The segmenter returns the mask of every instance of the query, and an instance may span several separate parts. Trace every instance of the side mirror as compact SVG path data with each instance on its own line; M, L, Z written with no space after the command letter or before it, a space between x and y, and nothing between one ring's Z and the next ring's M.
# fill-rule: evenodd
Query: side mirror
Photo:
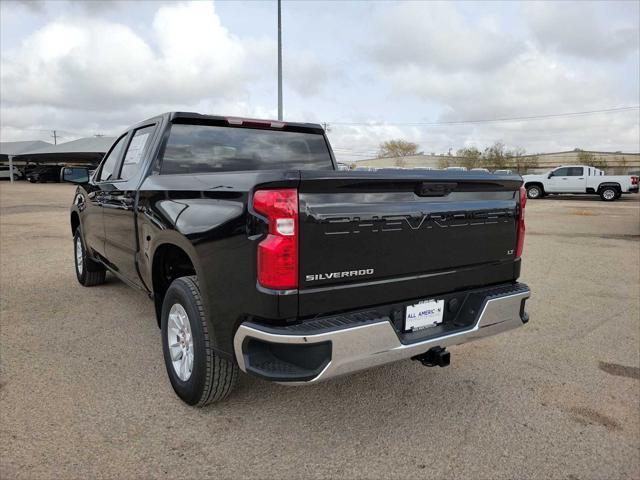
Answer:
M85 184L89 182L89 169L81 167L64 167L61 172L61 181L76 184Z
M549 173L547 178L549 179L553 177L554 176L553 172L551 172Z

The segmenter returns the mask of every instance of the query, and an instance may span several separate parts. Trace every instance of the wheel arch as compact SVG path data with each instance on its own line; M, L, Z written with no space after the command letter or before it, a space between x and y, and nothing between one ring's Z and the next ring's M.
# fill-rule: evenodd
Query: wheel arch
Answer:
M605 188L608 187L612 187L618 189L618 191L622 191L621 185L617 182L603 182L598 185L597 192L599 192Z
M75 211L72 211L70 216L71 234L74 235L76 231L80 226L80 217L77 211L73 210Z
M199 278L197 264L192 253L188 252L189 249L172 241L165 241L155 246L152 257L151 270L152 291L158 325L160 326L162 307L163 300L167 290L172 281L179 277L195 275Z
M538 181L529 181L524 184L525 189L531 186L539 186L544 192L544 186L542 182Z

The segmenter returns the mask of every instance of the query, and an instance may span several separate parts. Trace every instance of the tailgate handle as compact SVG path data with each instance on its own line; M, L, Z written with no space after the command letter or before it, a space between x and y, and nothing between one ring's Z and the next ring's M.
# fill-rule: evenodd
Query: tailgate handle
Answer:
M416 194L420 196L427 197L439 197L448 195L452 191L457 187L457 183L453 182L444 183L440 183L422 182L416 190Z

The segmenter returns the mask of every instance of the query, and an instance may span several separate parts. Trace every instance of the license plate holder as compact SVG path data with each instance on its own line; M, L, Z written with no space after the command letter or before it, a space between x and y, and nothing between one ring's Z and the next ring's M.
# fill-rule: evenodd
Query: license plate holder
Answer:
M427 299L411 305L406 306L405 311L405 318L404 331L409 332L435 327L443 322L444 310L444 299Z

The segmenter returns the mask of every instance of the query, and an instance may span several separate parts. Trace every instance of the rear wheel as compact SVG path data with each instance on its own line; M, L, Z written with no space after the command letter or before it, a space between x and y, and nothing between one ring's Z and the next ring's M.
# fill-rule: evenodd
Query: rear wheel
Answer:
M613 201L620 197L618 189L614 187L603 187L600 192L600 196L603 201Z
M94 261L87 256L85 247L80 234L80 229L77 227L74 237L74 256L76 276L80 284L84 286L94 286L104 283L106 276L106 270L102 265Z
M238 366L233 362L219 357L212 349L213 342L212 333L205 315L197 277L189 276L176 279L169 286L163 301L161 321L163 351L166 369L173 388L177 395L188 404L201 407L213 402L221 400L228 396L235 386L238 375Z
M527 193L527 197L530 199L537 199L542 197L543 193L542 188L538 185L531 185L526 188Z

